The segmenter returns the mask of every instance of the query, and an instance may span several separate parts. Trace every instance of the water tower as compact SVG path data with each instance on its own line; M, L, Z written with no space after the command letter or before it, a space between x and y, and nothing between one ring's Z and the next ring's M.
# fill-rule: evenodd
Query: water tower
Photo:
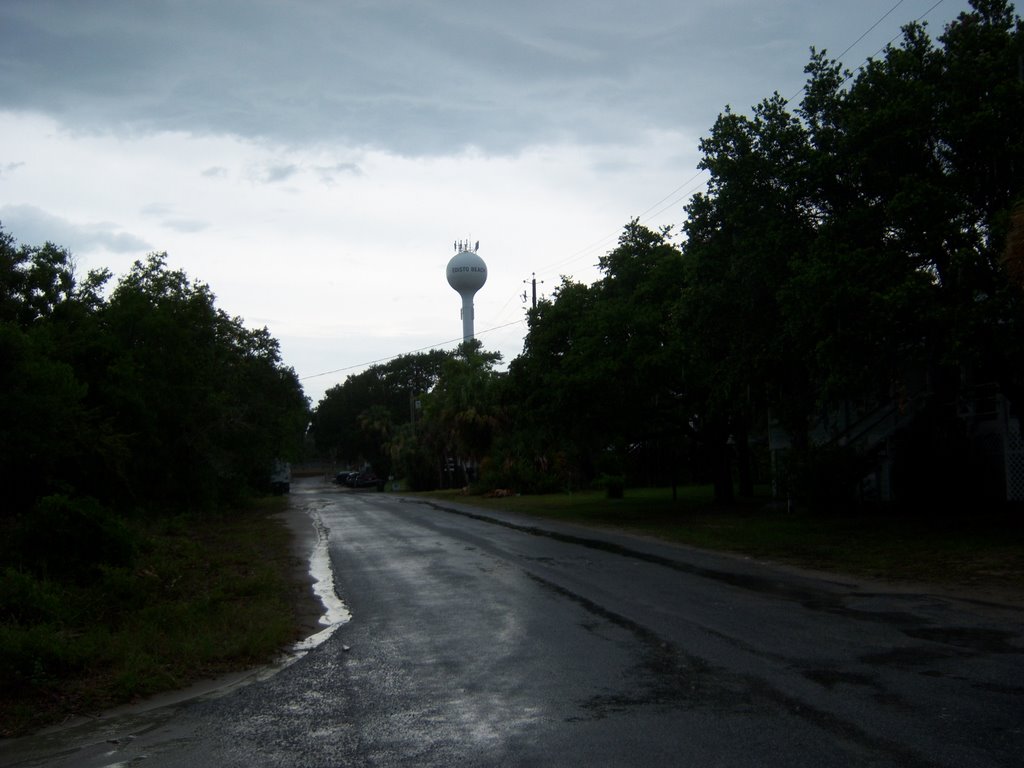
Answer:
M469 241L457 241L454 245L457 254L449 261L446 269L447 279L451 287L460 294L462 301L463 340L468 341L474 337L474 320L473 297L485 283L487 278L487 270L485 262L477 254L479 247L479 241L472 245Z

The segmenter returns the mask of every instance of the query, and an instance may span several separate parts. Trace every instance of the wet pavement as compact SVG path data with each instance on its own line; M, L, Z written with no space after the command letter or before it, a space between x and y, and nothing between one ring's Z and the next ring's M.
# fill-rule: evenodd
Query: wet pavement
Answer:
M207 697L113 717L49 735L0 745L0 766L448 766L453 765L1018 766L1024 753L1024 612L1020 607L959 600L922 591L894 590L808 575L642 539L545 523L456 504L440 506L378 494L346 492L316 480L294 483L291 503L319 530L313 555L321 592L333 599L330 627L282 669Z

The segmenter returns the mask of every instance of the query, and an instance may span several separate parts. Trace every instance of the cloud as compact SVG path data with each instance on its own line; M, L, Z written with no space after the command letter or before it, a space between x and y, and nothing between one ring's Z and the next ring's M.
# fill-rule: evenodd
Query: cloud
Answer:
M165 219L162 223L165 227L181 233L194 233L202 231L209 227L209 222L193 219Z
M692 129L690 121L701 120L701 130L741 84L753 86L756 101L779 84L764 80L784 66L799 73L813 38L800 47L797 61L776 56L751 70L748 60L725 54L720 43L726 23L730 50L750 48L781 35L794 39L801 10L819 7L808 0L789 2L770 14L752 0L680 3L663 0L638 0L634 3L557 3L529 0L506 5L455 0L440 4L401 0L385 3L285 4L272 0L182 0L167 4L142 4L125 0L83 4L52 0L8 0L0 5L0 101L10 109L46 112L83 131L118 126L130 132L186 131L196 134L228 134L297 146L326 143L381 149L404 155L452 154L474 146L487 153L515 154L529 146L564 142L623 143L645 129ZM733 20L744 13L757 23L737 24Z
M78 224L51 214L37 207L28 205L7 205L0 208L0 220L4 229L22 243L40 245L47 241L54 242L73 251L91 251L99 248L115 253L143 252L151 249L150 244L141 238L123 231L113 223L100 223Z
M287 164L268 167L261 178L266 182L271 183L275 183L287 180L296 175L299 171L299 167L294 164Z
M208 178L226 178L228 174L228 170L225 167L213 166L202 171L201 176Z
M158 218L168 216L172 210L169 205L162 203L150 203L145 205L140 209L140 213L148 217Z
M0 177L7 176L12 172L25 165L25 162L8 162L10 163L0 164Z
M361 168L358 164L350 162L341 162L328 166L317 166L315 170L322 183L329 185L333 184L338 177L347 175L357 177L362 176L363 172Z
M184 217L177 214L172 206L162 203L150 203L140 208L140 213L148 218L158 219L163 226L176 232L185 233L193 233L205 230L209 227L209 222L201 219Z

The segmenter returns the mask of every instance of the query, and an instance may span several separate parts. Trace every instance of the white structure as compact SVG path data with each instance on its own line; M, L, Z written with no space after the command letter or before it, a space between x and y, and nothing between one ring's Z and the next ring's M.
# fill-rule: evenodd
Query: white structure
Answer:
M448 263L446 270L449 285L458 292L462 300L463 341L468 341L474 337L474 316L473 299L475 294L485 284L487 277L487 268L482 258L477 255L479 241L472 245L467 241L458 241L453 245L457 253Z

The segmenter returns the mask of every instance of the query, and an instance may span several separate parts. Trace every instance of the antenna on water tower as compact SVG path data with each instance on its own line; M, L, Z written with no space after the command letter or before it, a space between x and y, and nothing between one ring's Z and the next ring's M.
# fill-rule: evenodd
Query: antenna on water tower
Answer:
M479 240L474 244L467 240L454 242L456 254L448 263L446 270L449 285L461 296L462 304L463 342L474 338L474 316L473 299L475 294L485 284L487 277L487 268L482 258L477 255Z

